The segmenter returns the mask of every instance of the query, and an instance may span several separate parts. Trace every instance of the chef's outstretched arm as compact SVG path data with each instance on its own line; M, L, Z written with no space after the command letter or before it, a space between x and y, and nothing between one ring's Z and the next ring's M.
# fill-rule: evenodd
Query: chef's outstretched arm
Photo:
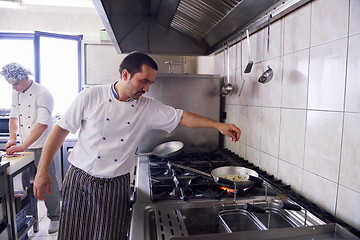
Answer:
M187 111L184 110L182 118L179 125L192 128L212 128L216 129L221 132L221 133L230 137L233 142L235 142L239 140L241 133L241 131L236 125L228 123L223 123L204 117L201 116L191 112Z
M47 194L51 194L50 189L50 177L48 171L49 166L55 154L60 148L69 132L69 131L64 129L57 125L56 124L48 137L43 148L37 171L34 182L34 193L35 197L41 200L45 199L43 193L44 187Z

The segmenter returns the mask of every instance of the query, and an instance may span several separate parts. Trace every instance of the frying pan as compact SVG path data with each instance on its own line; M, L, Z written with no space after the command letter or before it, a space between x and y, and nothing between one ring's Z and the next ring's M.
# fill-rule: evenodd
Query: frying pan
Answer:
M182 150L184 146L184 143L180 141L170 141L161 144L155 147L152 152L146 153L135 153L136 156L148 156L155 155L156 157L163 158L167 158L172 157L180 153Z
M237 189L244 189L252 186L256 183L261 183L264 181L258 177L258 173L253 170L247 168L236 166L228 166L216 168L215 169L211 171L211 174L189 167L174 163L168 163L171 165L188 170L193 172L198 173L211 178L219 185L224 186L230 188L234 188L235 185ZM240 181L232 181L224 178L225 175L235 175L246 178L246 180Z

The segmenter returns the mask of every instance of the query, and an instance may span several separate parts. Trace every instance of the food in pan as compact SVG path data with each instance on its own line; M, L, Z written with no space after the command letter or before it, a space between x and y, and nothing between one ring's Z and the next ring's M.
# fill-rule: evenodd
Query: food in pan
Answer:
M233 181L246 181L247 179L246 177L238 175L223 175L219 176L219 177Z

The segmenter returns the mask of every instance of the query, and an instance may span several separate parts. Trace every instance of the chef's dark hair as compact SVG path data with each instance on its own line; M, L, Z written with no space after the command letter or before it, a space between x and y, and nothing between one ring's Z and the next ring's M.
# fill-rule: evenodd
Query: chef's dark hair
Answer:
M141 68L143 64L145 64L157 71L158 69L157 63L149 56L146 54L139 52L133 52L124 58L120 65L119 72L121 73L125 68L132 76L135 74L139 72L141 72Z

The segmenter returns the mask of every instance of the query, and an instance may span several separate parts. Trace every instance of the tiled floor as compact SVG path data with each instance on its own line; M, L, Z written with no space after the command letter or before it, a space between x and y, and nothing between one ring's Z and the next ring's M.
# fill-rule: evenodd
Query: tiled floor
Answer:
M46 209L44 201L38 201L38 210L39 226L39 230L36 234L31 228L28 233L29 235L29 239L34 240L56 240L57 238L57 233L52 234L48 234L48 228L50 221L48 217L47 219L46 213Z

